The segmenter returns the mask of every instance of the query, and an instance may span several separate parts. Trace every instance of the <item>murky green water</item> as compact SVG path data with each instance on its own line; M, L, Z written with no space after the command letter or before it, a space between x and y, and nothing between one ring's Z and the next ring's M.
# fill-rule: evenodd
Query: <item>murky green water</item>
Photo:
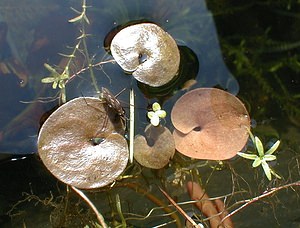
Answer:
M170 204L157 187L162 186L177 203L190 200L186 187L187 180L198 181L210 197L219 197L225 204L227 211L231 213L255 197L260 196L256 202L251 202L231 217L235 227L300 227L299 177L300 99L300 25L300 3L296 1L252 1L245 3L210 1L135 1L107 0L87 1L87 14L90 24L84 26L88 54L81 44L75 61L70 64L71 79L66 86L66 100L81 96L98 96L88 69L81 72L87 65L87 54L92 64L113 59L103 48L106 35L117 26L134 21L150 21L159 25L172 36L180 47L186 61L182 70L183 78L196 80L189 90L201 87L216 87L230 92L242 100L247 108L252 121L253 133L261 139L266 148L280 138L281 144L275 154L278 158L268 164L282 177L268 181L261 166L252 168L252 161L238 157L220 163L211 161L189 159L177 152L167 167L159 170L152 170L135 163L129 165L121 180L117 181L113 186L85 192L104 217L105 221L112 227L120 226L122 213L128 227L182 227L185 219L170 205L171 212L157 207ZM81 23L68 23L69 19L79 16L71 8L81 11L82 1L16 1L0 0L0 169L1 182L0 195L0 227L93 227L97 221L93 212L75 193L60 182L47 170L37 155L37 137L40 126L58 105L59 89L53 90L50 84L42 84L40 79L50 76L43 63L63 69L69 59L59 54L71 55L83 29ZM115 94L126 88L118 97L129 117L129 89L133 88L136 95L136 134L141 134L148 123L147 108L158 99L169 114L176 100L187 91L179 85L167 95L154 96L129 75L125 75L117 64L108 63L92 67L99 88L104 86ZM190 202L180 206L187 212L194 212L202 219L206 219ZM174 131L169 115L162 124ZM116 194L120 197L122 211L117 211Z

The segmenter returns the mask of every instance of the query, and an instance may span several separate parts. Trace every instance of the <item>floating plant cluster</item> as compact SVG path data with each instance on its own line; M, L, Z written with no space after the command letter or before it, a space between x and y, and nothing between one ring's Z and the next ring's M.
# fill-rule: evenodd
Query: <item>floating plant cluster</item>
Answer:
M124 171L127 165L129 154L127 142L125 138L126 118L123 110L118 101L108 90L104 89L105 94L99 99L87 97L74 99L61 106L47 119L40 131L38 141L39 155L46 166L58 179L70 185L85 189L102 187L111 183ZM246 145L249 136L250 118L244 105L238 98L227 92L214 88L198 88L188 92L178 99L171 111L171 121L174 127L173 133L160 123L160 119L165 118L166 113L157 102L153 104L153 110L147 113L151 123L144 129L144 135L136 135L133 143L134 159L144 167L159 169L167 165L177 151L191 158L210 160L223 160L232 158ZM141 23L127 26L116 33L110 43L109 51L115 60L126 73L130 73L138 81L152 87L159 87L168 83L178 74L180 63L180 54L176 42L170 35L157 25L152 23Z

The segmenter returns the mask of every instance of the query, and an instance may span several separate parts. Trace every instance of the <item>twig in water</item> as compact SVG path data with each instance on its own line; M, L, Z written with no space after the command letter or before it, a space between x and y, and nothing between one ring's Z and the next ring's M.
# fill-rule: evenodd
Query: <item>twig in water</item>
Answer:
M100 224L103 228L108 228L108 227L105 222L103 217L100 213L95 206L82 191L73 186L70 187L89 205L96 215L97 218Z
M186 218L193 226L193 227L197 228L201 228L201 225L196 224L196 222L189 216L188 216L182 208L178 206L176 202L163 190L159 187L160 190L164 195L172 204L182 216Z
M244 203L244 204L224 217L221 221L221 223L228 218L232 216L244 208L253 203L261 199L271 195L277 191L290 187L295 186L300 186L300 181L297 181L295 182L281 186L272 188L271 189L264 192L260 195L256 197L238 202L236 203Z

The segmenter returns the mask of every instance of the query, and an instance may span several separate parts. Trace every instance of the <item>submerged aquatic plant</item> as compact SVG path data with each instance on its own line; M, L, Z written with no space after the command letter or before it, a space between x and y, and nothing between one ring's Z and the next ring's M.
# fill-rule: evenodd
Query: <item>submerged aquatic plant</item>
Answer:
M42 83L53 83L52 86L53 89L56 89L57 87L57 86L61 89L63 89L65 86L66 81L69 77L68 70L66 73L65 71L62 73L61 74L57 72L54 68L46 63L44 65L46 69L50 72L50 76L46 77L41 80Z
M53 83L52 86L53 89L56 89L58 85L61 91L60 93L62 102L65 103L66 101L66 91L65 87L66 83L69 78L69 69L67 65L62 73L57 72L57 70L48 64L46 62L44 65L46 69L50 72L50 75L48 77L42 78L41 82L44 83Z
M273 175L278 178L281 179L281 178L275 171L270 168L267 162L276 160L276 156L272 154L277 150L278 146L279 148L280 140L277 140L271 147L267 152L264 152L264 148L262 143L260 139L256 136L255 136L249 131L250 136L256 150L258 154L251 153L246 153L238 152L238 155L242 157L247 159L254 160L252 164L253 168L257 167L261 165L263 169L266 176L267 176L268 180L271 180Z
M149 111L147 114L148 118L149 118L152 125L154 126L158 126L161 118L165 118L166 116L166 111L161 109L161 107L159 103L156 102L152 104L152 110L154 111Z
M60 53L60 55L67 59L67 61L61 73L57 72L56 69L45 63L45 67L50 71L51 75L48 77L42 79L42 83L53 83L53 89L57 89L57 84L61 90L61 97L62 103L66 103L66 95L65 86L69 79L73 77L70 74L71 65L75 60L78 53L82 54L83 52L85 57L86 61L87 68L89 69L93 85L97 93L99 93L99 89L97 83L94 73L93 68L96 65L93 65L89 54L86 40L88 35L86 32L86 26L90 24L89 20L86 14L87 5L86 4L86 0L82 0L82 10L81 12L73 8L71 9L79 15L69 20L70 23L80 23L80 30L81 34L77 39L78 41L73 50L71 54L64 54Z

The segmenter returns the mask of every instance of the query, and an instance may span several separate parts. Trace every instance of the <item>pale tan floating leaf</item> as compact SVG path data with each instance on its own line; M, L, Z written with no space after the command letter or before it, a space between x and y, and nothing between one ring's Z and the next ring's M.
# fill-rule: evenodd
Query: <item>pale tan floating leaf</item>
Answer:
M249 136L247 131L250 127L250 120L248 112L242 102L236 97L229 93L219 89L211 88L200 88L191 91L182 96L175 104L171 113L171 119L175 129L173 133L176 149L183 154L187 156L200 159L219 160L223 160L231 158L237 154L245 145Z
M39 154L43 162L50 172L60 180L65 183L82 189L98 188L113 182L123 171L127 164L129 152L126 140L123 136L124 132L124 127L117 114L104 103L98 99L85 97L73 99L57 109L45 122L40 131L38 139L38 148ZM90 140L96 137L100 137L100 142L96 145Z
M136 135L134 142L134 158L143 166L154 169L158 169L162 168L168 164L170 160L173 156L175 152L175 146L173 137L171 133L166 127L160 126L155 127L149 124L145 131L146 138L141 135Z
M126 27L116 34L111 43L110 49L113 57L123 70L130 72L139 81L154 87L162 86L171 81L178 71L180 60L179 50L175 41L171 36L157 25L150 23L140 23L142 24L137 24Z

